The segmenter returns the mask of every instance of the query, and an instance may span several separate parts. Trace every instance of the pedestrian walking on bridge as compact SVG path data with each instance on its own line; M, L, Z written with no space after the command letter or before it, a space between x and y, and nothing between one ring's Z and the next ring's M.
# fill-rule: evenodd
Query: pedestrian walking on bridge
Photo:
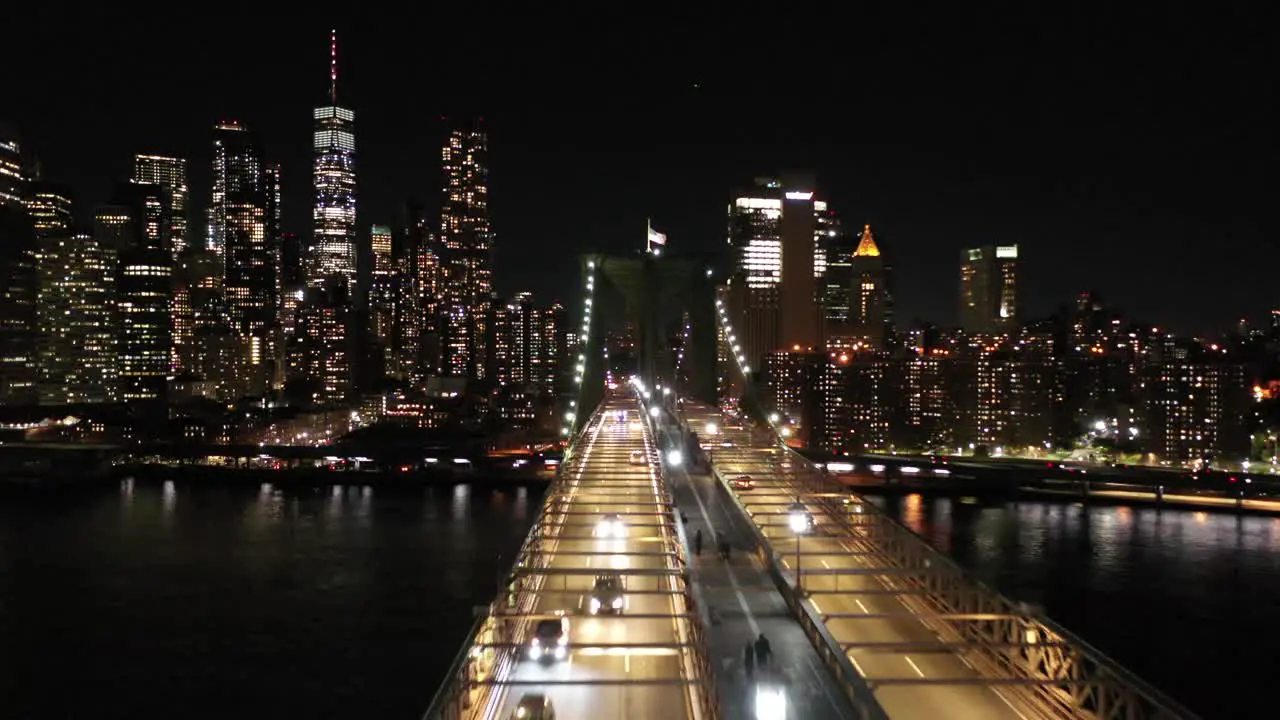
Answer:
M772 654L769 642L763 633L760 633L758 638L755 643L756 664L762 669L771 663L771 658Z
M695 533L694 541L695 553L696 556L700 556L703 543L703 537L701 529L698 529Z
M754 673L755 658L754 657L754 647L752 641L748 640L745 646L743 658L744 670L747 678L751 679Z

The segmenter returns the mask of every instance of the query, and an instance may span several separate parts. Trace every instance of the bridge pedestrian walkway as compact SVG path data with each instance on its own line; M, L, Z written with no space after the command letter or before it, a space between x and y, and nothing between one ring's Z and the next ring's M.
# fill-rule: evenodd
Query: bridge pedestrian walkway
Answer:
M771 705L779 717L830 720L858 717L831 674L824 668L813 647L755 554L750 552L753 542L745 517L729 503L714 476L677 470L672 472L674 502L686 518L685 535L693 539L700 531L704 542L702 552L691 557L691 576L702 604L710 616L709 653L716 672L717 687L724 718L751 718L768 716L757 712L758 706ZM767 637L773 654L772 669L748 668L743 650L762 633ZM731 543L730 560L721 559L716 546L720 537Z

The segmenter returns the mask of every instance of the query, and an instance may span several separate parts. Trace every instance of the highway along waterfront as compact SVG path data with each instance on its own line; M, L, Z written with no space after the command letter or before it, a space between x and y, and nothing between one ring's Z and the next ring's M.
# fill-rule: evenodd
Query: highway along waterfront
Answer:
M490 603L543 499L536 487L498 490L486 484L417 488L396 492L353 485L291 491L265 487L213 486L180 480L115 485L77 493L11 493L0 498L0 717L190 718L261 717L420 717L473 623L473 607ZM1280 644L1271 609L1280 606L1280 519L1215 513L1020 501L988 505L910 496L880 501L904 523L1011 597L1044 606L1050 616L1206 718L1255 717L1267 704L1272 650ZM633 673L663 657L632 658ZM584 658L583 666L610 658ZM140 690L163 685L163 694Z
M1172 509L1089 506L1067 502L1021 500L983 504L969 498L907 496L871 500L1007 597L1041 606L1047 614L1132 671L1205 717L1256 717L1264 705L1273 662L1253 663L1242 658L1270 655L1280 640L1280 630L1272 620L1275 607L1280 606L1280 518Z

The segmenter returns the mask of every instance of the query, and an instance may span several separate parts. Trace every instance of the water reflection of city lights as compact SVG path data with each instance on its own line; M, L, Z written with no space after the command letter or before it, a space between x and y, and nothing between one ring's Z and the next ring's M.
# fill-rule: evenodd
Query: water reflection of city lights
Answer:
M918 493L913 493L903 497L903 505L902 518L903 524L913 531L919 533L923 533L926 525L924 516L922 496Z
M171 514L176 504L176 488L173 480L166 480L163 485L162 494L162 498L163 510L166 515Z

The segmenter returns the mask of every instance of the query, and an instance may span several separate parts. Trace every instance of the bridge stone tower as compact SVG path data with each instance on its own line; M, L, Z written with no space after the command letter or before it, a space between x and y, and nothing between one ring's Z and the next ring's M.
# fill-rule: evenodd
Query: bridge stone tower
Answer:
M593 272L595 279L593 318L586 344L588 354L582 394L583 409L593 407L601 400L604 380L603 344L606 334L630 322L635 330L637 370L644 378L674 385L677 354L681 349L684 382L680 388L682 394L713 405L717 402L717 364L715 300L715 280L712 271L718 263L714 253L671 253L658 257L644 252L628 255L592 254L581 256L580 263L583 276ZM686 315L690 331L682 347L675 342L685 324Z

